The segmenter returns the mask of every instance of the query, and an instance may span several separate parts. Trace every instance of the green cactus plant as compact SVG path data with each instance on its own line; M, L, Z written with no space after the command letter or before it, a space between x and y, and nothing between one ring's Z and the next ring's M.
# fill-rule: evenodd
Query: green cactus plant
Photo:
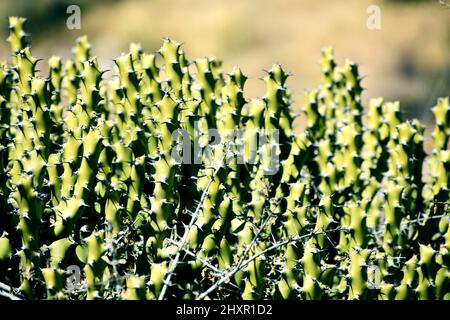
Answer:
M165 38L159 52L146 54L139 44L131 44L129 52L115 59L115 77L105 78L86 36L77 40L70 60L52 56L48 61L48 78L36 71L39 60L33 57L24 28L27 19L11 17L10 22L10 61L0 61L0 282L6 282L26 298L57 299L450 299L449 267L450 263L450 109L448 97L440 99L432 110L435 116L432 154L425 153L426 127L416 120L403 122L399 103L372 98L367 109L362 105L362 86L357 64L349 61L338 67L332 48L324 48L320 61L322 75L319 87L306 93L302 114L294 115L287 81L289 74L277 63L264 75L265 95L248 101L245 96L246 77L238 67L225 74L217 57L189 61L180 43ZM67 287L72 266L82 271L76 289ZM306 130L298 133L293 123L297 115L306 123Z

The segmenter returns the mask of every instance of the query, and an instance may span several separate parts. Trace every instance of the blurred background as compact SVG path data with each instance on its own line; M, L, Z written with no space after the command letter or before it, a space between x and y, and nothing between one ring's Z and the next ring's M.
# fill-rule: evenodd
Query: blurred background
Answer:
M428 123L432 121L430 109L439 96L448 96L450 91L450 1L428 0L348 0L342 1L312 0L125 0L0 0L0 59L7 59L7 17L11 15L29 16L28 30L31 35L33 54L37 57L46 60L52 55L71 56L71 47L78 36L87 34L93 46L93 54L97 56L103 68L111 69L111 59L128 50L129 42L140 42L146 51L156 51L162 43L160 38L169 37L183 43L189 59L207 56L215 56L224 60L225 71L230 70L233 65L239 65L250 78L246 88L248 98L264 95L263 83L258 80L271 65L278 62L294 75L289 79L289 87L293 93L294 107L298 109L303 102L303 91L317 86L320 76L318 61L322 46L333 46L339 63L348 58L358 63L364 78L363 85L367 90L364 95L365 104L370 98L382 96L389 100L399 100L407 117L416 117ZM73 3L81 7L81 30L70 30L66 28L67 7ZM366 24L369 14L366 9L370 5L378 5L381 9L381 30L369 30ZM40 65L40 69L45 73L45 63Z

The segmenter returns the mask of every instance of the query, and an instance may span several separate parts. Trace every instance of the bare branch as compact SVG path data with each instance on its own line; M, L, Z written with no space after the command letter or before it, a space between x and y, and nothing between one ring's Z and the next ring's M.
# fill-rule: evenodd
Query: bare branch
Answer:
M200 200L192 217L189 224L185 229L183 237L179 246L178 247L178 251L174 259L167 275L167 277L164 281L164 285L159 295L158 300L164 299L166 293L171 279L178 264L185 245L187 241L189 233L197 219L201 211L202 206L205 199L208 193L209 188L223 164L225 156L217 166L202 194Z

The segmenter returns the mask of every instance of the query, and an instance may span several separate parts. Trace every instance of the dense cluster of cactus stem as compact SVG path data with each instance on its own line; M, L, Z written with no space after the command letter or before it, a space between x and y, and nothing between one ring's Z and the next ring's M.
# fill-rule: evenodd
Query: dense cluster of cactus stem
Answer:
M294 130L290 94L286 86L287 73L278 65L274 65L263 79L267 91L263 97L249 101L244 97L245 76L238 67L225 75L218 59L210 58L188 61L179 43L166 38L157 54L146 54L137 43L115 60L116 70L113 77L103 74L85 36L79 39L69 60L52 57L48 62L48 75L37 71L38 60L32 56L23 27L26 19L14 17L9 19L11 59L0 63L0 281L16 289L16 295L27 298L74 299L388 299L450 299L450 231L449 227L450 173L450 110L448 97L439 100L433 110L435 117L432 154L424 152L424 126L418 121L403 121L398 103L374 99L363 109L361 80L357 65L347 60L342 67L337 66L332 49L324 49L320 62L322 77L318 88L306 93L303 113L307 128L300 134ZM230 131L241 130L246 143L254 143L255 130L276 131L279 139L259 148L261 153L275 152L279 160L275 174L268 174L266 158L246 151L240 156L246 161L225 160L229 154L238 154L239 143L211 148L211 154L192 164L176 162L171 155L178 145L173 136L179 128L186 132L193 145L197 138L202 146L208 142L207 129L215 129L226 142ZM74 265L80 268L80 282L67 286Z

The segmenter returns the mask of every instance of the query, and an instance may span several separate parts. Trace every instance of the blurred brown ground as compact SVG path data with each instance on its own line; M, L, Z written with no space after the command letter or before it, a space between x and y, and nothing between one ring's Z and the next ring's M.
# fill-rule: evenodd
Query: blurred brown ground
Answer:
M30 30L34 55L45 60L52 55L70 56L70 48L78 36L87 34L92 42L95 54L104 68L112 68L111 59L126 51L130 42L140 42L146 51L156 51L161 44L161 38L168 36L183 43L189 59L207 56L215 56L224 60L225 71L238 64L250 78L246 90L248 98L265 94L263 84L259 79L273 63L280 62L286 70L294 73L288 83L293 94L294 109L298 110L302 103L304 90L315 87L318 83L320 75L318 64L321 47L333 45L339 64L348 58L360 64L360 73L365 76L363 85L367 90L364 95L366 105L369 98L382 96L389 100L400 100L407 116L419 118L429 124L432 120L429 110L439 96L450 95L450 10L440 5L438 0L421 1L355 0L336 1L324 0L160 0L99 0L95 1L35 0L2 0L0 4L1 38L6 39L8 15L30 15ZM82 30L67 30L65 21L66 17L65 10L69 4L79 4L82 11ZM373 3L381 7L382 30L370 30L366 27L367 7ZM7 42L0 41L0 58L7 58ZM45 70L45 64L40 64L41 70Z

